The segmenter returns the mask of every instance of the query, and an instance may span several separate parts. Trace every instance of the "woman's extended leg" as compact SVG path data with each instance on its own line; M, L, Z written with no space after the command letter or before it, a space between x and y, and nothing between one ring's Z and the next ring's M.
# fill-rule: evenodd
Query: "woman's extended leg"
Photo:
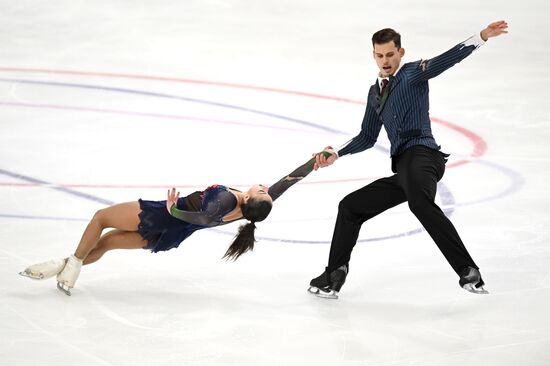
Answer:
M84 232L74 255L80 260L84 260L90 253L100 242L102 231L107 228L113 228L125 231L136 232L140 221L138 216L141 211L139 202L133 201L114 205L96 212ZM136 233L140 238L139 234Z
M137 231L139 223L139 214L141 210L138 202L128 202L119 204L97 211L85 230L76 251L70 267L78 268L82 264L82 260L87 258L89 254L99 245L101 246L96 253L85 262L86 264L94 262L101 257L105 251L116 248L143 248L146 244ZM35 279L46 279L60 274L64 269L69 260L72 256L68 258L62 258L32 265L28 267L19 274ZM103 241L101 234L104 229L109 227L115 228L122 232L128 232L128 234L122 235L116 235L117 240L115 241L115 234L109 234L104 235L105 239ZM70 277L79 276L77 274Z
M83 265L85 265L93 263L100 259L107 251L115 249L142 249L148 244L137 231L126 231L118 229L115 229L101 236L94 248L83 260Z
M91 263L96 261L108 250L119 248L133 249L146 247L147 243L137 231L139 222L138 216L141 211L138 202L130 202L117 205L98 211L88 225L84 233L75 253L68 258L64 267L61 272L57 275L57 287L67 295L71 295L70 291L74 286L79 276L82 265ZM102 230L109 227L113 227L116 229L101 236Z

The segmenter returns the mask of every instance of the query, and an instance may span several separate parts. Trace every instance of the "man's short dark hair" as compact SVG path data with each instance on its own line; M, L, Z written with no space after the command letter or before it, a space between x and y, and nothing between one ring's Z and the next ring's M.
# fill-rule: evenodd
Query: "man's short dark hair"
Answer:
M380 30L373 34L372 39L373 48L375 44L384 44L393 41L396 47L399 49L401 48L401 37L399 33L394 30L390 28L387 28Z

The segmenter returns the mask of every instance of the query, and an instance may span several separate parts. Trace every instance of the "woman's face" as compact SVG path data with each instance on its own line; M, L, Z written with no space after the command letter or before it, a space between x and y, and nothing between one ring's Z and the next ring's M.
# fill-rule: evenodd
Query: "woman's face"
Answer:
M263 200L267 200L271 202L272 200L271 196L269 196L268 191L268 187L264 185L260 184L251 187L247 192L248 196L251 198Z

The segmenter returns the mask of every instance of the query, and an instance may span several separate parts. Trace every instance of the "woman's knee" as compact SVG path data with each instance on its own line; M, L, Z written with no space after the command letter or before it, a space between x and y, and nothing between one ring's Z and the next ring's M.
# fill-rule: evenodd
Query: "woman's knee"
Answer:
M107 209L101 209L97 211L96 211L91 220L91 223L96 225L102 228L104 228L108 227L108 217L109 217Z

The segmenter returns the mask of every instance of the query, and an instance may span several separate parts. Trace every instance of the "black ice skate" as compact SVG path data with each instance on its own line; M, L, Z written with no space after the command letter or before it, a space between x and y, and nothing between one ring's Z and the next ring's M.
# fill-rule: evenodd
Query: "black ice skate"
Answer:
M310 285L308 292L315 295L319 297L331 299L338 299L338 294L345 282L348 271L348 265L343 265L329 274L327 266L324 273L317 277L311 280Z
M480 294L488 294L490 293L483 288L485 284L481 277L480 271L472 267L467 267L462 270L460 276L459 285L466 290L473 293Z

